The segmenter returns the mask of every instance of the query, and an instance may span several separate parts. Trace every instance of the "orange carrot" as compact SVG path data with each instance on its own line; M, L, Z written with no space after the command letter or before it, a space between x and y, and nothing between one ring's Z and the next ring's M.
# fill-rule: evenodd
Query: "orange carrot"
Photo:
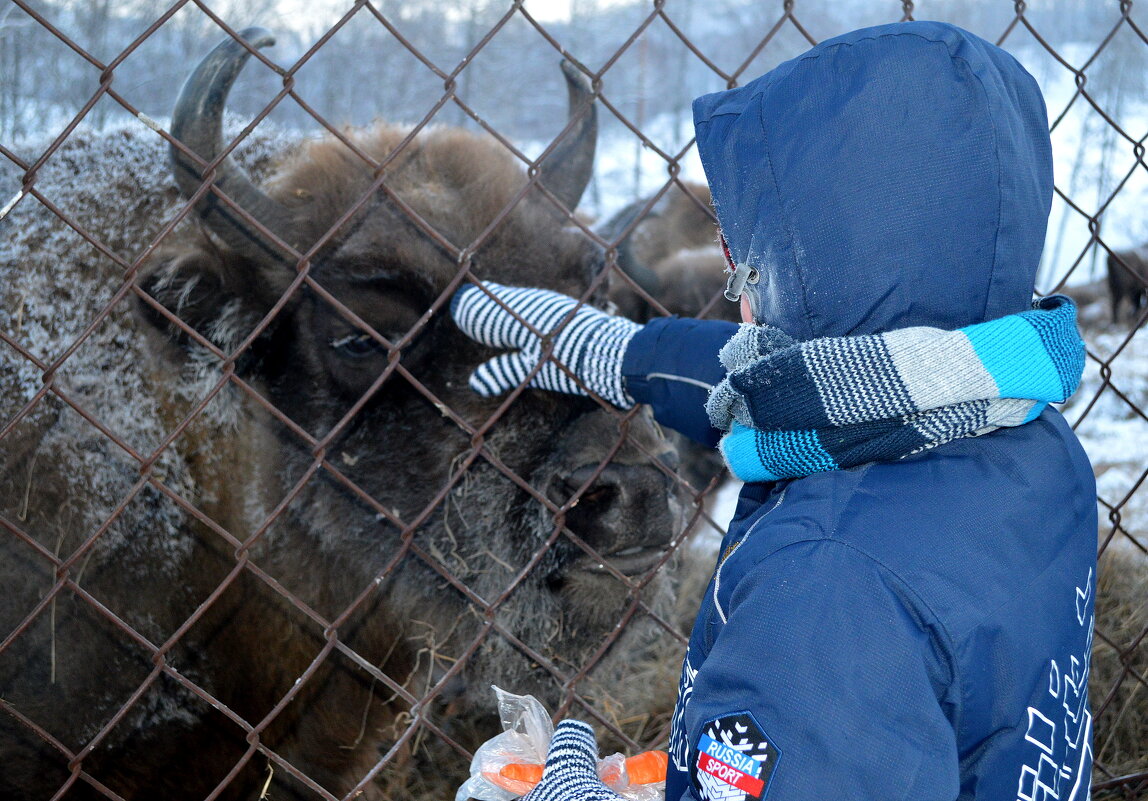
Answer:
M532 790L540 780L543 772L543 766L536 764L510 763L501 767L498 773L484 771L483 775L490 783L509 791L519 796L525 795Z
M518 795L525 795L541 780L544 768L543 764L509 763L500 768L499 773L484 772L483 774L491 783L510 791ZM665 780L668 763L668 754L663 751L647 751L628 758L624 762L630 785L658 783ZM616 774L601 777L607 784L618 781L621 777Z
M499 772L504 778L515 781L519 781L536 784L540 781L544 770L544 766L537 764L509 763L501 768Z
M631 784L650 784L665 781L668 762L668 753L654 750L641 753L625 759L626 771Z
M501 771L497 773L487 771L483 771L482 775L492 784L496 786L509 791L517 796L521 796L525 795L532 790L537 781L531 782L526 782L513 779L501 775Z

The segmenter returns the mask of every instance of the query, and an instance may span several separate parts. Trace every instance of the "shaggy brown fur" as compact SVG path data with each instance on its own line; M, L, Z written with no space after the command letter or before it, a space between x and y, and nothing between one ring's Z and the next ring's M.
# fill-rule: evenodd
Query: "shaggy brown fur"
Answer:
M650 710L671 705L679 644L645 611L671 608L670 586L627 553L657 556L680 528L678 506L658 457L668 446L643 414L624 419L588 400L527 391L506 409L467 390L467 372L492 353L456 332L443 307L466 248L477 276L584 295L601 266L601 252L533 192L519 199L526 175L498 145L456 130L425 131L385 166L386 187L448 243L438 242L385 192L370 192L375 168L336 140L287 147L255 136L239 156L268 192L292 212L293 245L305 250L326 237L307 266L318 289L295 286L295 266L249 262L194 225L181 228L126 279L140 290L138 308L114 292L179 204L165 181L159 140L127 133L71 139L43 171L38 187L125 261L118 265L78 239L52 212L28 202L14 216L0 284L0 330L49 363L109 304L109 312L51 378L55 391L40 397L41 368L11 347L0 349L0 575L4 583L0 622L4 636L24 627L0 649L0 692L7 710L44 729L68 754L10 714L0 718L0 798L49 798L68 781L73 754L83 772L67 799L95 797L96 781L126 799L220 798L253 799L271 774L271 798L316 798L314 784L335 795L400 798L428 786L446 795L466 776L467 751L498 731L490 683L528 694L627 736L646 737ZM381 164L408 132L384 126L353 135L357 147ZM636 613L612 646L614 625L631 609ZM366 203L335 230L339 218L366 197ZM83 170L85 186L68 185Z

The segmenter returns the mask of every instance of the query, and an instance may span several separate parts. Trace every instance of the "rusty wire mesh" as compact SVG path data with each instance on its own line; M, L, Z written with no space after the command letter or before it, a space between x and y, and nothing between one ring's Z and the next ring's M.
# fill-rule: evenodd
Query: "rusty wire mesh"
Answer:
M660 295L624 269L630 240L645 263L701 275L718 263L706 190L688 170L692 141L652 132L651 95L671 95L679 124L704 67L703 90L735 86L818 40L868 23L946 17L1015 52L1045 86L1054 144L1071 159L1096 137L1109 138L1107 179L1082 155L1057 179L1056 208L1039 290L1076 296L1090 356L1084 386L1064 411L1091 453L1099 483L1101 566L1091 687L1095 719L1094 798L1148 798L1148 415L1148 359L1143 338L1145 265L1136 249L1148 236L1131 211L1146 175L1144 120L1127 113L1132 101L1106 88L1148 45L1132 3L911 2L743 4L739 39L718 39L690 1L589 5L616 21L606 44L579 34L578 24L541 20L531 2L469 4L447 22L469 34L453 56L396 4L348 1L286 61L254 48L242 122L231 121L224 154L208 163L177 142L121 75L142 61L171 96L206 46L252 21L207 1L131 4L133 25L87 29L78 4L10 0L0 15L0 116L0 164L4 266L0 321L0 526L16 607L0 618L0 675L22 676L1 702L11 751L29 760L49 798L443 797L453 793L477 744L498 730L490 682L538 693L556 714L590 718L618 749L663 745L699 575L704 582L730 489L710 454L671 455L640 408L625 414L595 401L541 400L522 388L490 403L467 394L463 361L444 352L444 306L461 282L566 253L574 268L535 280L600 303L608 291L620 309L639 320L660 313L726 316L717 269L687 296ZM469 77L499 48L542 53L553 63L568 57L589 81L599 113L661 176L616 190L622 173L598 169L589 194L593 222L545 184L547 158L577 133L584 106L530 147L499 125L503 104L538 105L543 120L563 117L556 101ZM274 175L276 154L299 144L275 118L301 119L339 144L320 156L368 177L354 186L279 187L305 204L324 191L342 200L318 236L296 242L290 229L271 230L204 180L190 202L176 197L164 158L173 143L212 178L228 153L261 182ZM287 255L280 272L263 271L239 290L262 295L254 311L216 303L236 286L197 286L153 267L189 250L227 260L189 230L194 202L210 196ZM406 165L436 156L421 143L443 123L483 133L517 176L483 216L432 186L403 183ZM382 110L412 124L374 145L339 125L351 117L308 91L324 55L351 52L332 84L371 93L352 69L399 52L389 72L420 93L413 108ZM369 282L350 286L323 270L324 251L385 205L390 229L409 233ZM55 86L63 116L30 131L18 52L35 35L58 61L77 65L86 83ZM630 545L658 558L629 570L601 525L610 514L677 523ZM369 360L366 372L295 360L301 331ZM149 41L190 30L189 58L158 58ZM1108 256L1132 307L1113 315L1102 271ZM1047 27L1075 16L1093 38L1064 45ZM672 51L684 80L648 75ZM601 250L571 243L554 210ZM607 190L630 204L620 211L598 201ZM29 695L30 675L49 688Z

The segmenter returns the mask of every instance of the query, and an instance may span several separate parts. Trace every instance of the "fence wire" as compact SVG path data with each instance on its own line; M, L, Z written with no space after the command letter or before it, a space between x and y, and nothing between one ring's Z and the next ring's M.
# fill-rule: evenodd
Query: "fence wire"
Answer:
M1084 386L1063 410L1089 451L1098 479L1100 578L1090 688L1095 722L1093 798L1148 799L1148 351L1144 337L1148 229L1135 214L1147 169L1137 87L1110 88L1148 46L1133 3L914 2L722 4L741 18L734 38L688 0L586 5L567 22L528 2L474 4L430 18L422 5L347 1L286 60L248 43L250 82L217 152L204 153L141 99L152 75L169 101L211 41L238 39L244 17L211 2L73 4L11 0L0 14L0 255L0 522L7 600L0 616L1 746L11 756L0 782L12 798L451 798L477 745L500 730L491 684L538 695L555 715L591 719L609 750L665 747L686 633L735 489L712 454L665 438L644 412L520 389L490 401L469 393L465 375L483 354L443 322L452 291L475 276L554 287L643 321L664 313L728 318L709 202L681 116L697 91L736 86L820 39L866 24L946 15L1017 54L1044 86L1058 167L1054 213L1038 290L1075 296L1089 352ZM328 95L370 96L369 77L384 58L403 127L369 135L344 127ZM521 83L474 79L482 64L508 52L525 64L570 62L569 90L521 98ZM590 130L590 98L612 145L585 192L577 166ZM530 143L504 113L534 106L548 135ZM167 148L183 158L190 200L175 192ZM195 231L196 204L215 209L214 239ZM69 63L86 81L45 83L54 63ZM608 37L579 28L594 13L611 20ZM268 3L261 13L278 22L307 16ZM1087 39L1048 30L1077 16ZM51 114L25 88L52 92ZM17 57L33 41L49 61ZM188 57L170 55L183 35ZM362 45L385 38L387 53Z

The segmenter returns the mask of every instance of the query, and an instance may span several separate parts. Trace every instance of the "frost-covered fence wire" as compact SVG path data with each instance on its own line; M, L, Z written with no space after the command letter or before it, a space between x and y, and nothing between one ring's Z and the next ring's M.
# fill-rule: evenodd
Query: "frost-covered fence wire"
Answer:
M366 153L340 126L380 114L409 123L412 137L444 124L485 132L532 176L567 126L556 61L568 57L591 82L602 125L593 180L573 223L602 247L615 301L630 313L726 314L719 275L692 300L662 295L624 269L627 240L668 272L692 264L695 277L714 264L710 219L689 132L688 105L694 95L744 82L817 41L861 25L943 16L1011 50L1035 74L1047 97L1058 184L1039 290L1075 296L1090 354L1083 388L1063 410L1089 451L1098 479L1100 573L1091 685L1094 720L1094 798L1148 798L1148 350L1142 330L1148 303L1111 312L1107 268L1132 298L1143 297L1147 274L1135 251L1148 242L1148 169L1143 160L1148 118L1148 40L1139 3L969 1L936 7L922 2L577 2L569 20L549 17L546 4L341 2L310 8L272 2L244 11L222 2L99 3L10 1L0 19L0 281L0 464L19 467L0 498L0 535L50 579L0 636L0 667L42 632L53 684L66 669L55 631L68 612L111 634L108 648L149 666L111 714L80 732L54 730L35 708L0 699L11 726L0 733L55 755L60 777L54 798L130 797L131 771L108 768L101 755L110 744L162 751L180 744L125 738L123 731L146 724L159 696L184 709L211 707L239 748L232 769L204 778L205 797L231 798L253 775L299 797L442 797L453 792L476 745L498 729L467 705L466 683L487 683L487 651L519 663L559 712L588 717L621 749L664 745L697 573L704 574L729 507L730 487L705 455L688 455L675 486L688 509L655 573L637 576L609 568L622 602L591 646L569 654L547 652L545 643L583 624L563 619L539 640L505 610L554 561L601 557L575 517L602 500L600 487L624 452L669 472L677 464L631 431L641 413L617 414L600 460L561 492L509 467L497 443L528 401L514 392L481 420L447 403L415 370L413 342L432 341L450 291L435 295L397 331L372 332L386 351L382 368L333 426L318 432L270 400L245 371L284 308L311 301L362 327L363 310L313 276L309 254L299 254L273 308L224 349L217 335L159 301L140 278L195 213L171 189L164 153L172 141L166 118L181 80L213 43L252 22L276 29L287 49L257 52L237 92L233 155L261 179L296 128L342 139L346 157L379 172L375 193L397 201L404 190L387 184L386 168L402 160L412 138L388 154ZM401 533L399 546L369 585L352 587L349 601L324 610L295 589L296 577L260 550L325 481ZM213 624L239 586L255 586L270 609L312 632L302 672L279 683L259 719L249 719L222 702L209 671L179 651ZM473 446L449 465L414 477L432 489L418 509L392 509L350 477L364 453L340 445L396 386L440 407L442 424ZM244 523L221 517L194 478L197 461L217 458L225 440L252 419L310 456L281 494L245 498ZM280 729L335 671L355 675L346 699L363 725L329 748L350 750L373 737L379 746L359 763L351 786L320 772ZM402 639L412 658L400 665L357 651L349 632L404 570L429 578L427 593L455 595L478 625L471 635L412 606ZM492 588L467 570L476 557L450 540L474 515L540 516L545 540ZM154 376L133 362L143 348L138 310L158 316L197 346L206 366L172 410L141 387ZM161 520L210 542L224 568L208 587L131 562L142 525ZM178 588L192 599L188 614L170 629L132 617L131 602L98 594L92 554L121 542L141 595ZM454 266L449 288L483 271L483 246L512 216L507 206L469 241L401 203L411 227ZM28 432L65 419L85 483L61 494L43 474L47 445ZM612 673L610 657L640 625L661 637L660 662L634 674ZM495 507L468 492L479 474L494 473L530 510ZM254 439L228 452L237 486L270 484L246 453L269 445ZM73 526L58 541L45 539L29 509L52 503ZM603 677L619 676L657 690L639 709ZM674 573L679 606L650 597L657 572ZM235 419L209 437L225 397L235 397ZM677 241L687 217L709 232L701 241ZM51 255L57 270L28 270L27 253ZM536 97L524 89L523 74L558 88ZM275 671L278 653L240 669ZM32 234L15 228L34 216L43 227ZM393 708L381 724L367 713ZM505 558L492 552L486 576ZM439 520L449 537L428 533Z

